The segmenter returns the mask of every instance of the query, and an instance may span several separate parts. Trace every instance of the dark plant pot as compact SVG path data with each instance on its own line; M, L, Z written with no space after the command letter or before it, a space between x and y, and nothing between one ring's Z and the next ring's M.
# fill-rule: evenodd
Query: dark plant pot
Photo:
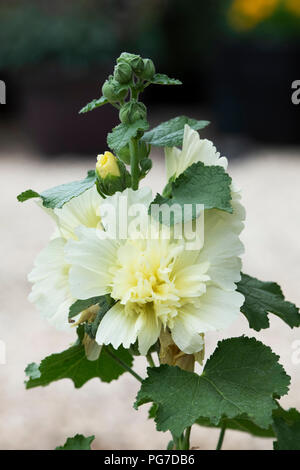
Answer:
M300 78L299 62L300 46L299 42L287 43L272 43L266 40L259 42L226 42L220 45L214 66L211 94L213 99L215 115L219 126L223 132L240 132L258 140L277 143L300 143L299 126L300 122L300 107L293 104L291 98L292 92L291 85L293 81Z
M106 138L107 134L118 122L118 113L110 106L106 106L84 114L77 113L85 104L101 95L101 86L107 75L107 71L97 69L89 73L67 73L61 69L27 70L22 79L24 108L23 117L23 126L41 153L55 155L64 153L79 154L93 154L102 153L107 147Z

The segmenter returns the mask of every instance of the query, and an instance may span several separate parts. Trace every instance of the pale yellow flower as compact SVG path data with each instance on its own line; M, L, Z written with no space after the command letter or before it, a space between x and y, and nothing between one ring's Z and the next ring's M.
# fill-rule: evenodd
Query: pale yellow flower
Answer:
M236 291L236 282L240 280L240 263L239 256L243 249L238 234L240 230L235 217L230 214L219 216L220 211L207 211L211 213L205 228L205 243L201 250L190 251L186 249L185 240L160 237L152 239L141 231L138 238L129 235L124 239L113 239L109 237L109 231L102 232L98 230L81 227L77 230L78 240L69 240L66 247L66 259L71 266L69 274L71 293L81 299L108 294L116 301L115 305L106 313L99 326L96 337L98 344L112 344L115 349L122 344L126 349L138 339L140 353L145 354L158 339L163 331L169 330L173 341L179 350L186 354L194 354L203 350L203 333L228 327L239 313L244 300L242 295ZM119 195L126 195L132 203L149 205L152 199L151 192L144 188L136 191L128 189ZM115 195L106 199L107 203L118 206L119 196Z

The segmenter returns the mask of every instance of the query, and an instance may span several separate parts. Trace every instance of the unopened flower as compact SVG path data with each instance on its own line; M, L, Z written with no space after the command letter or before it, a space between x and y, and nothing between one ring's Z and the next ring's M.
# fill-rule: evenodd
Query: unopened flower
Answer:
M116 176L116 177L120 176L120 172L116 157L111 153L111 152L107 151L103 154L97 155L96 171L100 178L104 179L108 176Z
M121 160L117 158L110 152L106 151L104 154L98 155L97 160L96 166L97 186L101 194L108 195L112 195L118 191L122 191L130 185L131 181L131 177L124 164Z

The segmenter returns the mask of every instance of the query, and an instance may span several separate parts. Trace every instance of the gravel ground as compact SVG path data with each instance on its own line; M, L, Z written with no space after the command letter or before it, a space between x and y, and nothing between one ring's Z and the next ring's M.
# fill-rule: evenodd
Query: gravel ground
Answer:
M66 437L79 433L97 436L92 448L99 449L164 449L169 439L168 433L157 433L153 423L146 420L148 406L144 406L137 412L131 408L139 385L134 378L126 374L117 382L102 384L95 378L79 390L75 390L71 381L63 380L47 387L24 391L24 369L28 363L38 361L51 353L65 349L72 341L73 336L56 331L40 318L34 307L27 300L30 287L26 279L34 258L41 248L46 244L52 229L52 222L31 202L22 205L16 201L16 194L30 187L40 190L68 181L82 177L94 163L85 158L80 161L70 159L50 160L27 155L0 152L1 198L1 281L0 339L6 343L6 365L0 365L1 386L0 393L0 449L51 449L65 441ZM300 194L299 190L300 152L295 150L261 152L231 161L230 171L238 185L243 188L243 202L247 210L247 225L242 237L246 247L243 270L264 280L274 280L281 284L288 299L300 305L299 274L300 257L299 244L300 222L299 212ZM228 336L237 336L244 333L261 339L280 355L281 362L292 377L291 393L281 401L286 406L300 406L300 365L292 364L293 341L300 338L300 332L289 328L277 318L271 318L271 329L256 333L248 329L246 320L242 316L231 328L221 334L207 334L207 357L212 353L218 339ZM242 433L231 431L225 435L224 449L272 449L272 440L254 438ZM214 449L217 441L217 431L195 427L192 433L192 445L201 449ZM147 182L156 190L162 189L164 173L162 160L157 156L154 168ZM135 366L142 375L145 365L141 358Z

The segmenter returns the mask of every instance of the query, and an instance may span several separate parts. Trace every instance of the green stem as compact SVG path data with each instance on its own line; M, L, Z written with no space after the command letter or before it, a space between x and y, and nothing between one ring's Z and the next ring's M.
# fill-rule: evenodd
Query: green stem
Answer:
M190 426L187 428L186 429L184 441L184 445L185 444L184 450L189 450L190 448L190 438L191 430L191 426Z
M140 382L143 382L143 379L132 369L130 367L107 348L106 350L106 354L107 353L120 365L133 376Z
M156 367L152 357L151 354L152 353L148 353L146 356L148 363L150 366L151 367Z
M173 440L175 445L176 450L189 450L190 448L190 440L191 426L186 428L185 432L183 432L181 436L177 438L172 435Z
M225 434L226 428L226 427L227 426L223 425L220 432L219 439L217 445L216 450L221 450Z
M138 157L138 141L134 138L132 138L129 143L130 149L130 155L131 175L131 185L134 190L138 189L139 182L139 178Z

